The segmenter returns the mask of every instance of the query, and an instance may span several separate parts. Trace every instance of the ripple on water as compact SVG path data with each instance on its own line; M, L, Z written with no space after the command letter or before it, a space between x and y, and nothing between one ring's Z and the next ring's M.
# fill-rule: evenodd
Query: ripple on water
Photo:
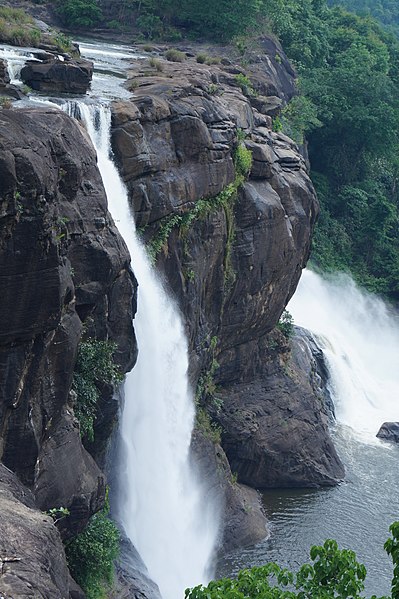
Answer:
M389 593L392 574L392 563L382 547L388 535L389 524L399 519L398 474L399 447L386 444L369 445L362 443L345 427L340 427L335 434L335 445L346 466L347 473L345 482L334 488L307 490L272 490L262 494L265 510L270 523L270 537L257 545L229 555L220 562L218 572L220 576L235 574L242 568L263 564L272 561L294 570L309 559L309 550L312 545L323 543L326 538L335 538L340 547L354 549L359 560L366 565L368 572L366 590L368 594L380 595Z

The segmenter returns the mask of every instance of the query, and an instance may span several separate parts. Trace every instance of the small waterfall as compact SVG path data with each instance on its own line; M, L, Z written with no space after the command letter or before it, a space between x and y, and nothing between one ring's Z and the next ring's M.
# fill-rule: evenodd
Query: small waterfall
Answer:
M10 83L14 85L22 85L22 82L20 78L20 73L27 60L37 60L34 56L34 54L30 52L25 49L17 49L13 47L9 46L2 46L0 49L0 58L1 58L7 61L7 68L10 78Z
M125 386L125 404L122 417L121 431L125 455L126 471L121 474L120 487L124 490L118 508L122 524L146 565L150 576L158 585L164 599L178 599L184 595L184 588L208 581L208 568L215 544L218 531L217 508L205 499L205 491L190 468L190 443L194 417L193 400L187 377L188 363L188 349L183 325L178 312L150 267L145 251L136 237L134 222L130 212L126 190L111 158L110 137L110 110L108 106L69 102L68 109L69 115L81 117L97 150L99 167L107 194L110 211L129 249L135 274L139 283L138 312L134 323L139 349L138 361L132 372L128 374Z
M399 344L399 319L382 300L358 288L350 277L342 274L329 278L324 278L311 271L304 271L298 288L288 307L296 323L314 333L326 357L330 372L332 392L335 402L337 421L352 428L364 442L377 442L375 436L384 421L399 421L399 370L398 366Z

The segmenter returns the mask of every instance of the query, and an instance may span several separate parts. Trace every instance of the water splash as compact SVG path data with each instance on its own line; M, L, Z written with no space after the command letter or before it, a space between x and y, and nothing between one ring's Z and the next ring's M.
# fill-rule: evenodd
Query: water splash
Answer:
M205 499L205 491L190 469L190 444L194 418L193 400L187 377L188 363L188 351L186 338L180 315L153 272L144 250L136 236L134 222L131 216L125 187L111 158L110 133L110 111L109 106L70 102L66 108L71 115L81 117L97 150L99 167L107 194L110 211L130 251L135 274L139 284L139 305L134 324L140 353L135 368L128 374L125 386L125 402L121 426L126 468L121 477L120 486L123 490L120 500L119 513L124 527L147 567L150 576L158 585L164 599L177 599L183 596L184 588L209 581L209 566L218 533L217 508Z
M23 83L20 78L20 73L27 60L37 60L32 52L25 48L18 49L14 47L6 45L2 45L0 48L0 58L1 58L7 61L7 68L11 84L21 86Z
M399 344L399 318L380 298L359 289L350 277L342 274L329 278L324 278L311 271L305 270L297 290L288 307L294 318L295 323L308 329L316 335L329 365L332 390L335 402L337 421L352 428L361 439L367 442L376 442L375 436L384 421L399 421L399 370L398 366Z

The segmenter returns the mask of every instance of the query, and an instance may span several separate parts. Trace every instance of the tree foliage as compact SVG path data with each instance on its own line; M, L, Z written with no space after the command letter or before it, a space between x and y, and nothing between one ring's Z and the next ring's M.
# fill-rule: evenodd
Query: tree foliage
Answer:
M367 574L365 566L359 563L354 552L346 549L339 549L335 540L326 540L322 546L313 546L310 551L311 562L301 566L296 574L273 563L240 571L236 579L225 578L220 580L210 582L207 587L200 585L192 589L187 589L185 593L185 599L337 599L363 599L364 583ZM394 570L392 584L392 599L399 599L399 521L390 526L392 537L385 543L385 549L393 560Z
M114 522L108 518L109 508L108 497L105 506L102 511L92 516L85 530L69 543L66 547L66 554L69 568L73 577L83 589L88 599L102 599L106 597L106 591L112 583L114 572L114 560L119 556L119 544L120 534Z
M322 211L314 242L313 259L323 269L343 268L351 271L357 280L366 287L394 299L399 299L399 204L397 187L399 146L399 43L371 17L353 14L340 7L329 8L324 0L264 0L271 27L281 38L284 48L297 67L301 95L295 98L283 112L280 120L283 130L300 142L307 135L314 182L321 202Z
M80 432L82 437L86 437L93 442L94 435L94 431L93 427L97 409L97 403L100 397L100 384L107 383L111 384L123 381L123 376L112 358L116 347L114 343L107 341L101 341L94 339L90 339L81 342L79 346L77 359L74 371L72 387L77 396L76 404L74 410L76 416L80 424Z

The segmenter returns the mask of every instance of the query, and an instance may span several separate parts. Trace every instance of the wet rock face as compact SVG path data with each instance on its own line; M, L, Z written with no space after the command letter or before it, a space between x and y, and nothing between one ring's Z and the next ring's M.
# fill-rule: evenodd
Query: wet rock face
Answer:
M0 464L0 591L2 597L46 599L69 599L70 580L63 545L59 534L50 517L35 509L34 500L28 489L23 486L17 478Z
M219 547L225 553L244 546L253 544L265 538L268 533L267 522L262 506L260 496L255 490L238 483L234 477L225 453L221 446L213 441L200 430L195 430L192 441L192 449L197 469L203 483L209 490L207 498L207 508L213 511L212 516L217 520L215 511L220 510L220 524Z
M216 197L235 177L234 156L239 128L247 146L253 155L253 168L248 182L240 189L234 209L233 228L229 216L222 207L191 223L191 228L182 235L178 228L172 228L166 240L164 253L159 254L157 265L164 273L186 316L194 361L199 369L206 365L209 338L218 336L218 360L223 368L229 368L223 354L232 348L255 339L271 330L296 287L300 274L309 254L310 234L318 212L317 200L303 160L294 143L285 136L271 131L271 118L253 107L236 82L233 67L199 65L192 59L180 64L163 61L163 74L156 74L145 59L136 63L131 75L138 86L132 101L115 103L113 107L113 147L135 211L138 227L145 226L144 239L151 240L168 217L189 213L200 199ZM263 93L269 92L276 98L277 73L263 56L254 75L254 84ZM293 94L293 77L287 73L286 87L280 92L283 99Z
M399 443L399 422L385 422L380 428L377 434L377 437L382 439L396 443Z
M21 78L24 83L36 91L52 93L70 93L85 94L90 87L93 71L93 63L86 60L77 60L67 59L62 61L56 58L50 58L42 62L32 61L27 61L21 72Z
M237 472L239 481L259 488L328 486L336 484L344 478L344 468L336 452L328 430L330 414L325 402L325 391L317 370L317 365L302 335L294 337L289 348L277 331L258 341L258 347L251 350L255 363L260 355L262 361L253 366L256 371L252 376L248 371L245 382L225 386L219 397L221 405L220 411L216 418L223 429L222 442L233 471Z
M207 408L224 429L222 444L233 472L237 472L239 482L256 487L335 485L345 475L328 432L328 413L316 384L307 381L311 355L300 362L301 349L280 360L270 342L269 335L293 293L309 254L311 233L318 213L318 205L305 162L294 142L283 134L272 131L272 118L282 104L294 94L293 75L288 64L275 62L276 45L263 40L265 54L259 57L249 75L259 94L254 97L246 97L237 84L236 75L241 70L232 64L216 66L199 65L191 58L180 64L163 62L161 74L154 72L147 59L136 62L131 73L136 85L132 102L114 103L113 130L113 148L129 191L139 227L145 225L144 238L150 243L172 217L189 214L201 199L213 198L235 179L235 151L239 142L252 152L253 163L248 180L241 186L231 210L220 206L193 220L188 231L170 226L157 265L177 299L186 319L190 345L193 384L210 372L212 360L218 364L212 371L213 384L217 385L217 403L223 403L221 411L213 410L211 399Z
M63 112L50 109L22 109L1 111L0 134L0 274L2 292L0 300L0 379L3 383L0 392L0 459L34 491L41 510L61 506L70 508L69 533L80 530L92 513L101 507L105 491L105 478L94 461L82 447L77 423L73 415L73 399L69 394L78 345L84 321L88 335L113 340L118 344L116 359L124 371L134 365L136 350L131 320L134 306L132 300L136 284L130 270L128 252L107 211L105 192L96 165L95 152L84 130Z

